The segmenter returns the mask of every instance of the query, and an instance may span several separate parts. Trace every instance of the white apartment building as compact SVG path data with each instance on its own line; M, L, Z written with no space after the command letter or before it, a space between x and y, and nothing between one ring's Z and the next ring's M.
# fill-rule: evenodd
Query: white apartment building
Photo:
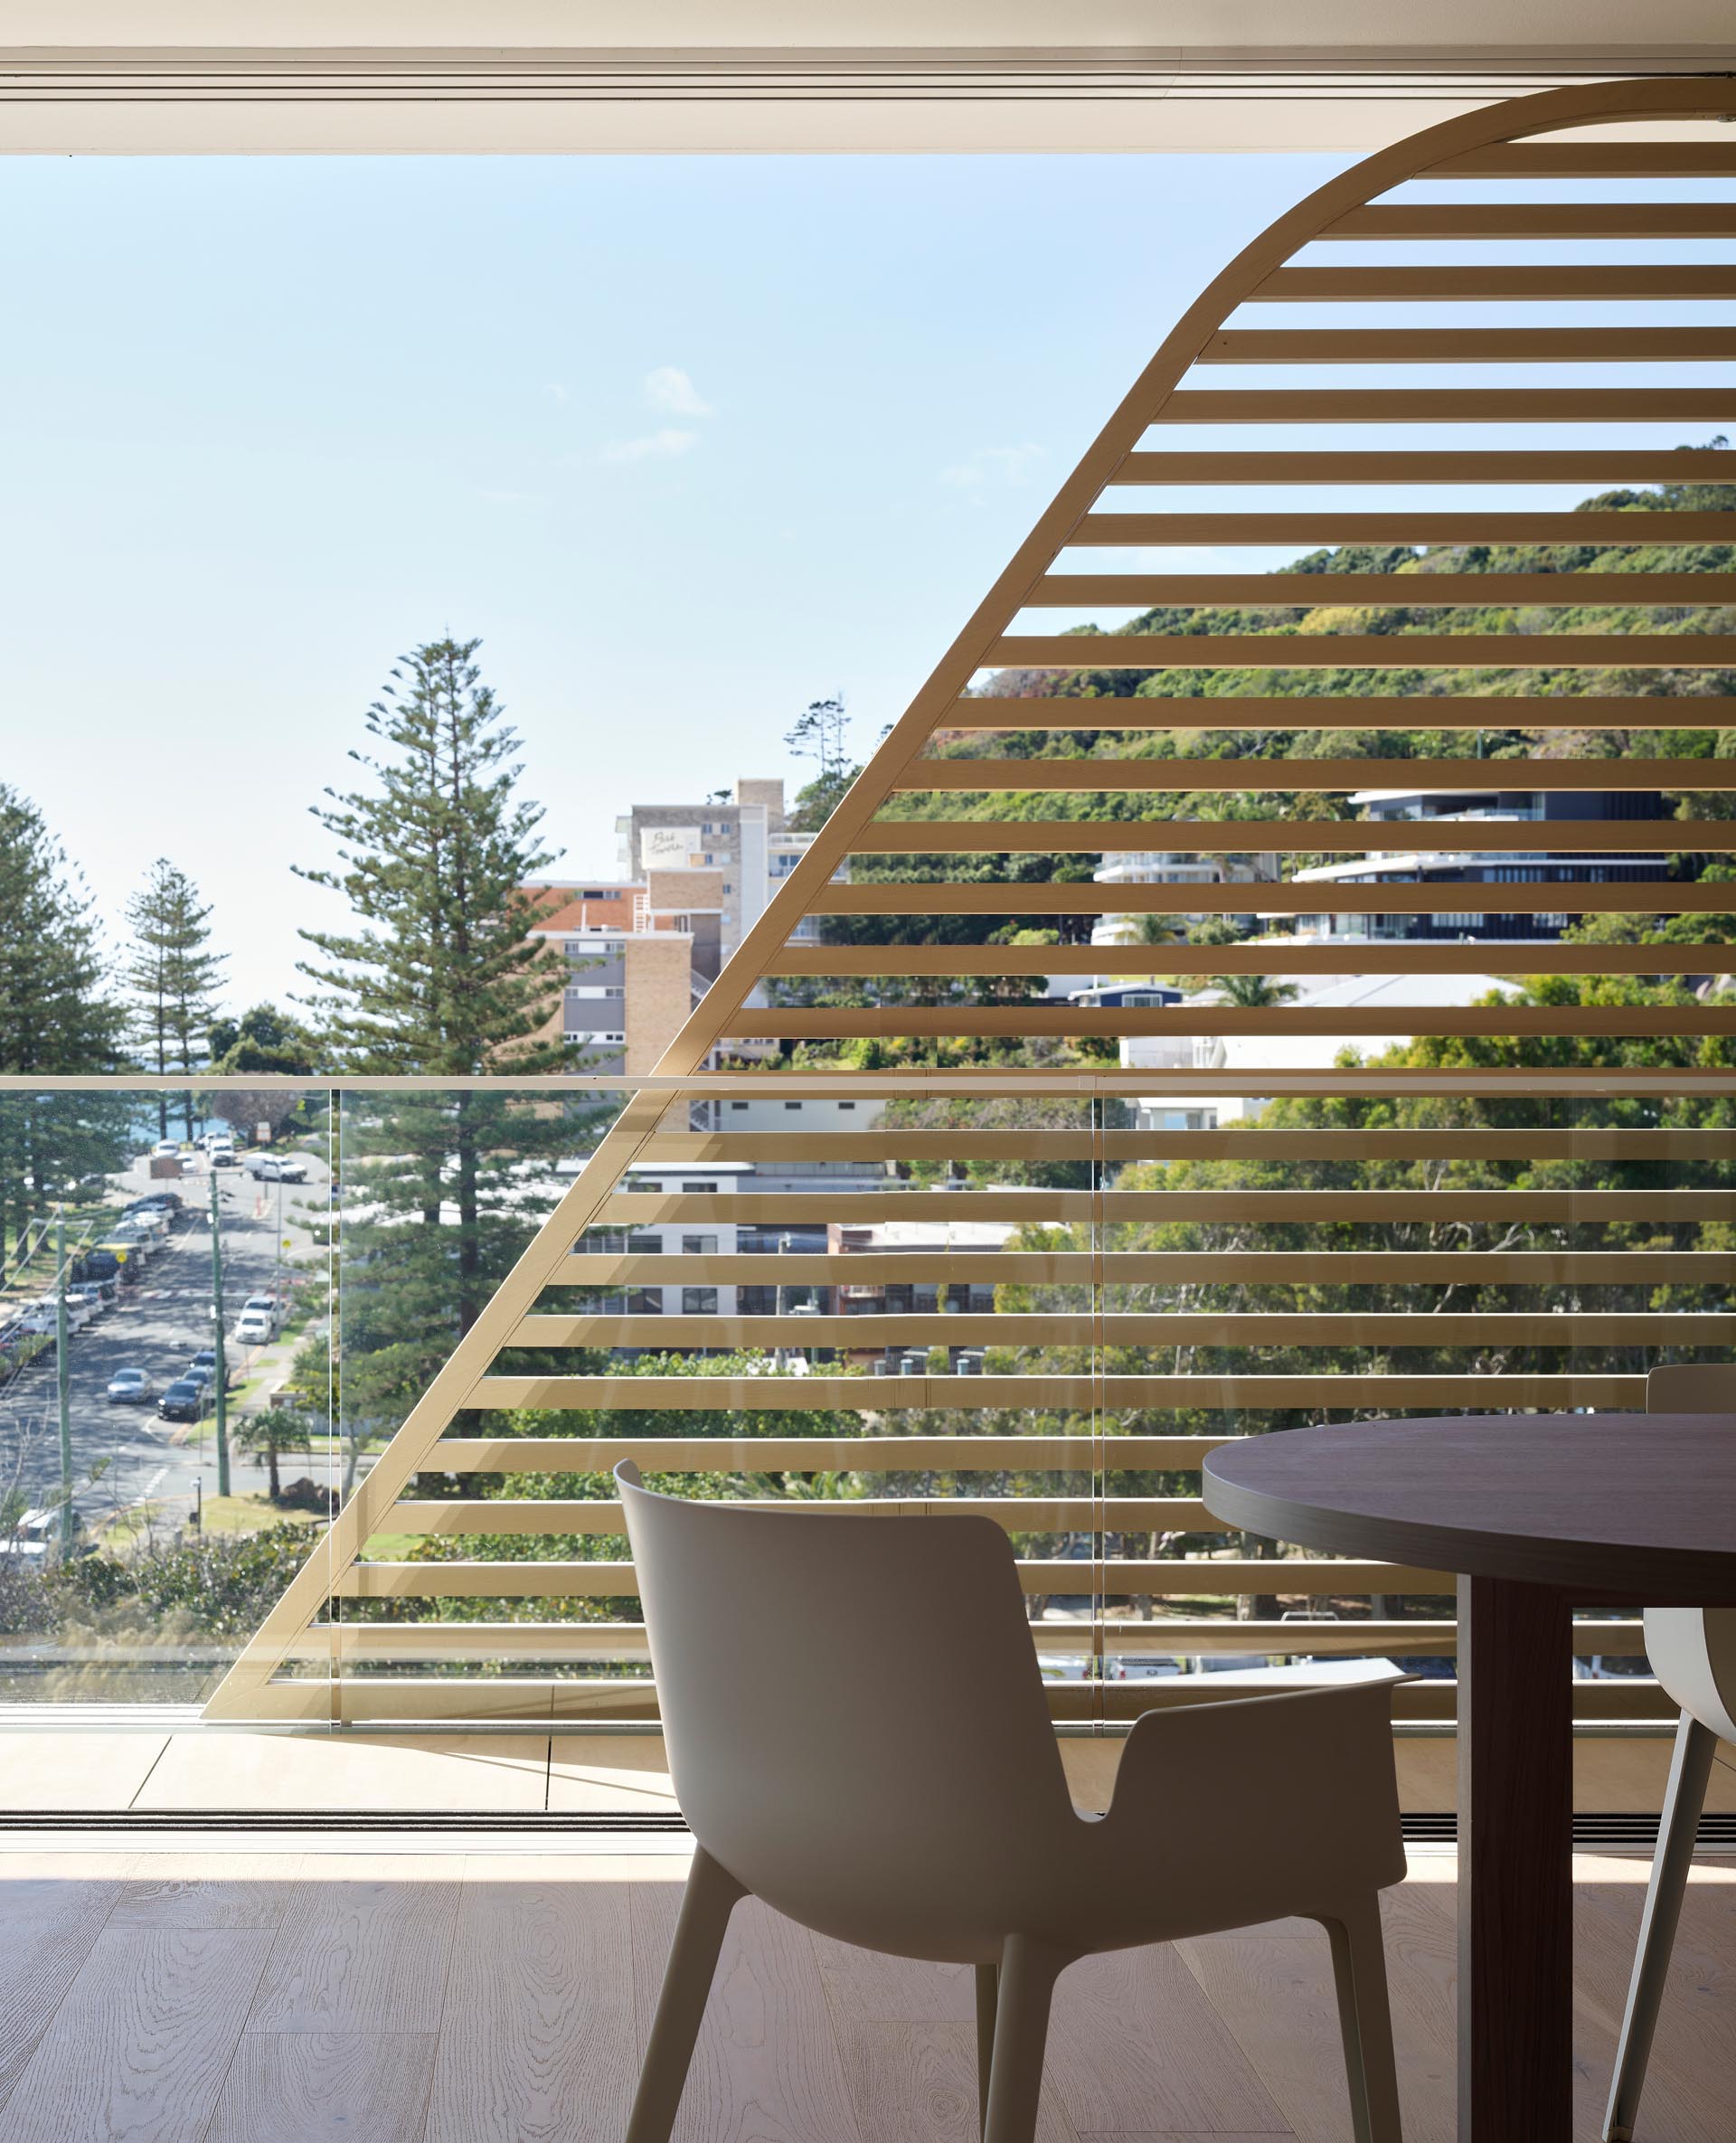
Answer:
M1109 886L1155 885L1210 887L1222 884L1272 883L1278 875L1278 857L1262 854L1243 857L1202 855L1183 852L1154 850L1105 854L1093 874L1094 883ZM1108 947L1135 946L1142 942L1143 916L1134 912L1110 912L1099 918L1092 929L1091 944ZM1203 911L1165 918L1178 930L1203 919ZM1247 915L1233 920L1251 921L1257 903L1251 899Z

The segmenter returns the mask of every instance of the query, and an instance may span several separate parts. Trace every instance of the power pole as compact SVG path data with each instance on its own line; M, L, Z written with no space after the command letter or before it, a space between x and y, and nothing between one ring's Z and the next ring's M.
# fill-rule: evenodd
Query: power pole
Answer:
M210 1185L210 1220L212 1237L212 1289L214 1325L214 1430L217 1463L217 1493L222 1497L230 1495L230 1474L226 1412L226 1373L222 1265L219 1187L219 1171L208 1156Z
M71 1556L76 1532L76 1516L73 1501L73 1462L70 1416L69 1341L66 1289L67 1282L63 1204L57 1204L55 1229L55 1279L59 1437L61 1487L61 1544L62 1557Z

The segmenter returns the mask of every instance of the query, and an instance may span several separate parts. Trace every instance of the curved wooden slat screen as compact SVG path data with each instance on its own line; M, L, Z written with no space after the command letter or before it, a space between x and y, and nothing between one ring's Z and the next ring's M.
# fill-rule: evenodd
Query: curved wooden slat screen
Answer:
M1736 115L1731 85L1674 80L1552 92L1448 123L1368 159L1291 210L1224 270L1175 327L688 1022L658 1069L678 1084L635 1096L212 1700L213 1717L628 1719L654 1714L627 1564L558 1548L619 1540L618 1512L594 1494L514 1496L515 1477L599 1472L618 1459L815 1508L980 1509L1011 1529L1033 1601L1084 1600L1039 1623L1039 1651L1088 1672L1055 1682L1058 1716L1102 1720L1201 1694L1204 1677L1137 1678L1150 1657L1453 1651L1442 1573L1285 1557L1216 1534L1196 1493L1199 1459L1222 1439L1323 1415L1443 1407L1640 1407L1645 1368L1665 1354L1729 1353L1736 1164L1728 995L1623 997L1619 978L1722 975L1736 789L1736 457L1705 441L1732 413L1736 145L1671 144L1672 120ZM1399 780L1417 796L1687 798L1681 815L1367 824L1346 799ZM1030 977L1269 977L1175 1003L1025 1002ZM1085 918L1258 914L1258 934L1235 943L1085 943ZM835 1411L837 1435L637 1436L634 1415ZM637 1352L817 1349L812 1375L644 1374ZM761 1290L740 1315L619 1315L596 1295L669 1282ZM1314 1035L1441 1043L1434 1062L1297 1072L1294 1044ZM845 1161L882 1170L884 1188L827 1179L771 1192L655 1173L731 1162L807 1170ZM1259 877L1105 883L1080 858L1267 858ZM632 1246L635 1227L722 1224L807 1232L781 1251ZM1249 1035L1269 1054L1239 1072L1185 1055L1136 1077L1101 1053L1156 1038L1206 1046ZM1492 910L1593 919L1575 938L1463 943L1451 918ZM861 1128L731 1128L772 1099L854 1101ZM1514 1005L1443 1002L1439 980L1491 971L1560 979ZM1355 1005L1293 1005L1283 982L1410 977ZM368 1541L420 1532L469 1543L463 1561L386 1561ZM1290 1096L1249 1125L1184 1120L1199 1097ZM1159 611L1137 631L1057 632L1052 612ZM1246 552L1351 546L1305 574L1249 569ZM1582 1684L1585 1713L1644 1711L1644 1683ZM572 1374L523 1374L513 1348L590 1349ZM1386 882L1341 884L1317 872L1376 849L1392 859ZM1585 1650L1633 1657L1637 1629L1619 1618L1586 1625ZM1522 858L1498 891L1449 875L1471 854ZM1406 936L1294 930L1297 920L1404 918ZM416 1495L432 1473L505 1481L505 1494ZM1269 1619L1282 1600L1336 1607L1305 1636ZM628 1421L579 1445L561 1420L572 1408ZM1403 1693L1413 1714L1451 1713L1450 1679ZM509 1534L556 1544L547 1555L499 1562L489 1547ZM942 1374L933 1348L986 1350L979 1376ZM1633 142L1577 144L1573 128L1634 121ZM491 1620L438 1620L441 1601L497 1601ZM1562 859L1606 859L1598 882L1561 881ZM1357 547L1420 551L1400 575ZM1005 942L1034 920L1061 942ZM1647 943L1670 917L1713 922ZM1172 1097L1140 1122L1129 1096Z

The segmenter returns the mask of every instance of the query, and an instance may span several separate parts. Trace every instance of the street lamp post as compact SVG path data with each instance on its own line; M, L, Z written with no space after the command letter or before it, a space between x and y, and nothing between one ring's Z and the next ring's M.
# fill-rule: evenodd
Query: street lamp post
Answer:
M212 1297L214 1321L214 1433L217 1465L217 1492L222 1497L230 1495L230 1472L226 1411L226 1374L222 1262L218 1169L208 1157L210 1182L210 1222L212 1236Z
M73 1462L70 1416L69 1339L66 1288L67 1282L63 1204L56 1204L55 1284L57 1355L57 1389L61 1496L60 1533L62 1555L71 1555L76 1534L76 1516L73 1499Z

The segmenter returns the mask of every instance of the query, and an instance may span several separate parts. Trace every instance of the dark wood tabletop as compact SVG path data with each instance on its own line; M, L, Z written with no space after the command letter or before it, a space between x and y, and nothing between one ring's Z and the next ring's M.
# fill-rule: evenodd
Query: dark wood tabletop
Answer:
M1605 1414L1465 1416L1375 1421L1298 1430L1243 1440L1211 1453L1203 1463L1203 1499L1215 1516L1238 1528L1314 1548L1466 1574L1551 1586L1604 1601L1626 1593L1651 1604L1736 1604L1736 1414Z

